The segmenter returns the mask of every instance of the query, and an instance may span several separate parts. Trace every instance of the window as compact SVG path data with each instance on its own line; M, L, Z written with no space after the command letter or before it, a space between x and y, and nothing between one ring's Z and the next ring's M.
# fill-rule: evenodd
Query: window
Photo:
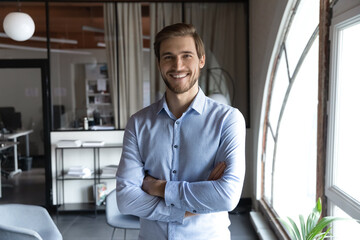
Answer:
M284 29L280 29L283 37L278 46L278 53L276 59L271 67L273 74L268 84L268 98L264 108L267 106L264 122L266 131L264 131L263 162L263 186L262 199L278 216L283 217L289 216L296 217L300 214L307 215L312 209L316 201L316 162L317 150L316 146L317 136L317 112L318 90L318 35L319 3L315 5L313 0L304 0L300 1L288 1L292 6L286 9L290 10L283 16L288 19Z
M360 177L358 171L360 164L358 153L358 138L360 134L360 110L356 107L356 103L360 101L359 90L360 92L360 84L358 80L360 76L360 70L357 63L360 52L360 47L358 43L360 38L360 6L337 17L333 20L332 33L332 61L330 83L328 143L327 154L327 182L326 195L331 201L330 213L336 216L345 216L360 219L360 194L357 185L360 181ZM342 223L335 223L334 236L341 236L342 239L349 233L352 237L360 231L360 225L356 222L351 224L351 228Z

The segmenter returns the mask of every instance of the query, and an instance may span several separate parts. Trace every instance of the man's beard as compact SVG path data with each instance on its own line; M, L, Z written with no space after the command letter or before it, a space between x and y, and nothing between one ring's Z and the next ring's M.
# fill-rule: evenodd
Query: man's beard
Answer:
M196 75L198 76L193 76L186 84L184 87L180 86L175 86L171 85L171 84L164 75L160 72L164 82L169 90L173 92L173 93L180 94L184 93L190 90L197 82L199 78L200 74L200 68L199 70L199 74Z

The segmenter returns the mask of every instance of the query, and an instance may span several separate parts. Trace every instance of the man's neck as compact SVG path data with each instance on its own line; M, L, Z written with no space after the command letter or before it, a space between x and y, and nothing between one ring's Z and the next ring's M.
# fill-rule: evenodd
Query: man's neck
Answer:
M182 115L187 109L196 96L200 88L196 85L188 91L184 93L180 94L177 94L172 92L168 89L166 89L166 99L169 109L173 114L176 118L180 118Z

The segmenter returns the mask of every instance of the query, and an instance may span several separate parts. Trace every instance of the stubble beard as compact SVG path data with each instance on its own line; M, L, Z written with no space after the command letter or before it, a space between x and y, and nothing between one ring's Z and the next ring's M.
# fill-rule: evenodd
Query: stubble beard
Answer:
M163 80L167 87L170 91L176 94L181 94L186 92L190 90L197 82L199 78L200 74L200 67L198 70L198 74L197 74L191 78L190 79L186 84L184 87L180 86L175 86L170 83L167 79L166 76L165 77L161 71L161 75L163 79Z

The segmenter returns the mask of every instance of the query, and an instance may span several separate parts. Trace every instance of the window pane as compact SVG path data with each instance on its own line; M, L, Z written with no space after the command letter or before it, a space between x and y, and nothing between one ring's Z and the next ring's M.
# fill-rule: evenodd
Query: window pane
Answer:
M43 124L42 88L41 73L41 68L17 68L15 72L11 67L10 69L2 68L0 70L0 121L1 129L7 133L23 130L33 130L33 132L28 135L29 141L29 154L32 156L39 156L44 155ZM22 142L18 145L19 155L26 156L26 147L25 138L20 137L16 140ZM13 162L11 160L6 162Z
M342 221L335 221L333 225L333 233L334 239L353 239L359 234L360 230L360 225L358 222L345 220L346 221L340 220ZM334 216L339 217L351 219L352 218L338 207L334 205L333 210Z
M275 146L273 138L269 128L268 127L267 134L266 144L265 157L265 177L264 175L265 181L264 192L264 196L270 203L272 200L272 187L271 189L272 184L272 180L273 166L272 168L273 160L274 146Z
M19 4L20 4L21 12L29 14L33 20L35 25L35 31L32 38L28 40L24 41L16 41L11 39L6 35L4 31L2 22L1 21L0 28L0 59L39 59L39 58L43 59L47 58L46 30L45 7L45 3L37 3L31 2L27 3L22 1L19 3L19 1L6 2L0 1L0 15L2 20L6 17L8 13L13 12L19 12Z
M109 127L113 126L113 111L111 95L111 84L109 79L106 52L106 48L104 38L104 18L103 3L49 3L49 12L50 37L54 39L62 39L62 41L52 41L50 45L51 51L51 78L53 113L53 129L57 130L76 129L82 129L85 116L89 121L89 128L103 126Z
M273 198L274 204L274 208L280 216L298 215L300 213L306 214L312 209L315 202L316 194L316 150L317 130L318 72L318 39L316 39L312 47L308 53L294 82L292 87L280 126L278 135L274 169L275 175L273 184L274 186L274 194Z
M287 73L287 69L286 60L284 56L284 51L282 51L282 53L280 57L278 66L274 80L273 87L271 95L271 101L269 113L269 121L273 131L276 131L279 119L279 116L286 92L289 85L289 78Z
M360 69L358 65L358 58L360 54L360 47L359 43L360 35L360 23L341 30L339 46L341 47L338 53L338 73L336 83L336 88L337 94L336 98L335 129L334 160L335 167L333 168L334 172L334 184L353 197L360 201L360 192L358 188L354 187L354 183L360 182L360 176L359 174L360 164L358 152L359 145L358 137L360 134L360 111L355 104L360 102L360 83L359 79L360 75Z
M296 11L296 14L294 18L286 40L287 55L289 63L290 76L292 76L297 64L304 49L317 26L319 21L319 8L320 4L319 1L309 0L302 0L299 5Z

